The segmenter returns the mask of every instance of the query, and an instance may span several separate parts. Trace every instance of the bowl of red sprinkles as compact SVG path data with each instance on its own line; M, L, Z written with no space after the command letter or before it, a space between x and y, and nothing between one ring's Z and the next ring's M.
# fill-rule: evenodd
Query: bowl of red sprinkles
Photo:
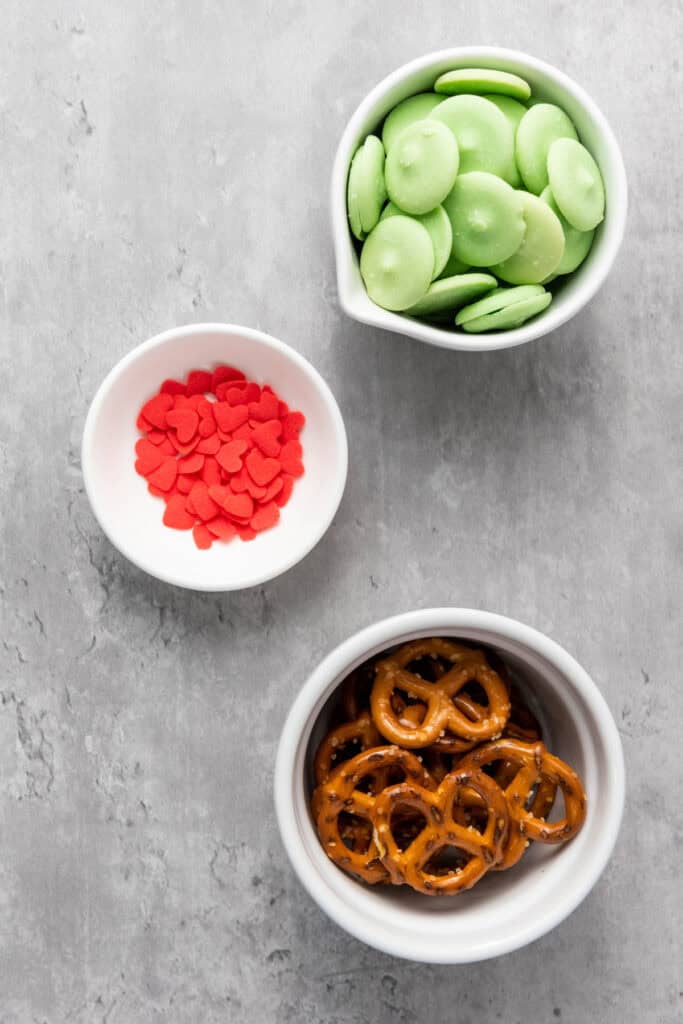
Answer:
M140 345L118 363L103 382L90 407L83 434L82 463L86 490L95 516L109 539L129 560L152 575L175 585L205 591L229 591L257 585L291 568L311 550L329 527L342 497L347 474L347 442L342 417L329 387L308 361L284 343L255 329L219 324L197 324L170 330Z

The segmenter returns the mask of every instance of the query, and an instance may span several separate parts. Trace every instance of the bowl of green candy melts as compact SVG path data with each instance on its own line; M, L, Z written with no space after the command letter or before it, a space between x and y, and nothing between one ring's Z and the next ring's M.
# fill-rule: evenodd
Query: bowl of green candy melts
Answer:
M445 348L474 351L513 347L549 333L578 313L597 292L612 267L623 237L627 212L627 183L621 152L610 126L592 99L562 71L522 52L490 47L469 47L446 50L421 57L390 74L366 96L348 122L338 147L332 173L331 201L338 290L341 306L353 319Z

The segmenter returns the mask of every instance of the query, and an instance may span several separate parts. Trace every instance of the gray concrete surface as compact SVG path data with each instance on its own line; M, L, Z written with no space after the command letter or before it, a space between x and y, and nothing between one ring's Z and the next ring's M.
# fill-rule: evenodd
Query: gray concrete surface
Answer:
M350 1024L435 1021L671 1024L681 1020L681 595L681 313L678 288L683 251L683 84L678 45L683 29L681 4L365 2L90 3L5 0L0 39L0 249L2 372L2 677L0 703L0 1021L4 1024L195 1022ZM352 631L391 612L438 603L466 604L509 613L551 634L575 654L600 683L621 728L628 766L628 803L621 841L607 872L582 908L545 940L499 961L462 969L426 968L393 960L364 947L329 923L301 890L283 856L271 804L272 765L279 731L296 690L320 657ZM358 99L385 73L414 56L445 45L487 41L526 49L561 66L594 94L622 142L633 196L628 236L611 278L588 310L543 343L477 357L444 353L355 325L337 307L327 212L328 175L337 137ZM324 543L297 569L259 590L221 598L181 592L148 579L112 551L90 514L79 469L79 442L87 405L106 371L130 348L163 328L197 320L230 320L267 328L312 359L334 388L347 422L351 453L349 485L339 514Z

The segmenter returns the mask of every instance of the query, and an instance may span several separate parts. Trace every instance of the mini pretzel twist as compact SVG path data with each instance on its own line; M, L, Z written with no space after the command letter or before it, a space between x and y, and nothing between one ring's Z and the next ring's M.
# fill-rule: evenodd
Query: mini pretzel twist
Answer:
M586 816L586 798L581 781L576 773L561 759L549 753L542 742L529 744L507 736L479 747L463 757L459 767L466 770L477 770L498 762L505 762L507 772L512 765L517 769L503 790L510 810L511 826L508 841L498 869L503 871L518 862L530 840L545 844L557 844L570 840L580 829ZM549 823L544 819L552 807L547 805L551 793L553 801L558 786L564 794L565 814L560 821ZM475 792L469 796L469 805L475 807L480 803ZM530 807L529 801L536 790Z
M360 712L355 720L341 724L327 734L317 749L313 766L316 788L313 793L311 801L312 814L317 818L321 796L321 787L341 763L350 759L353 754L381 745L382 739L373 722L368 711ZM390 781L386 770L381 770L372 773L371 791L378 794ZM357 749L345 757L339 758L352 743Z
M412 641L377 664L375 681L371 693L371 710L374 721L382 735L392 742L412 749L428 746L445 737L448 731L463 740L479 742L498 736L506 725L510 711L508 691L502 679L489 665L483 652L443 639L434 638ZM425 706L424 716L419 724L402 723L391 704L394 690L400 690ZM410 664L423 657L442 658L453 666L440 678L431 683L408 669ZM476 682L485 690L489 706L483 706L469 698L467 714L458 707L455 700L469 682Z
M394 885L405 883L425 895L452 895L472 887L501 858L508 831L509 815L506 799L496 783L481 771L459 769L446 776L435 792L409 781L386 788L375 800L373 812L374 843ZM392 819L395 811L411 809L422 815L426 823L415 839L402 850L396 839ZM487 815L486 825L482 831L464 825L456 820L455 811L468 794L476 793ZM463 866L438 873L429 870L429 863L436 854L448 847L463 851L469 858Z
M393 745L367 749L340 765L316 791L315 804L317 808L316 821L319 837L328 857L345 870L372 884L388 880L388 872L381 862L373 837L366 849L351 849L344 842L343 830L340 826L340 815L345 812L372 824L374 807L377 795L356 788L365 777L394 769L402 769L406 779L428 790L435 788L435 783L416 756Z

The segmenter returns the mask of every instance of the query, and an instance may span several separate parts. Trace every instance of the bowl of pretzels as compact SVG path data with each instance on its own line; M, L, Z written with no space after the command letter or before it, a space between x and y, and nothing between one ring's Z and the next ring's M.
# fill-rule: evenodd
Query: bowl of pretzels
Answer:
M546 636L512 619L472 609L431 609L406 613L370 626L343 643L320 664L299 693L282 731L275 773L275 801L281 835L293 867L309 893L330 918L359 939L387 953L426 963L462 963L480 961L515 950L542 936L572 912L591 889L609 860L620 826L624 797L623 753L614 720L595 683L567 652Z

